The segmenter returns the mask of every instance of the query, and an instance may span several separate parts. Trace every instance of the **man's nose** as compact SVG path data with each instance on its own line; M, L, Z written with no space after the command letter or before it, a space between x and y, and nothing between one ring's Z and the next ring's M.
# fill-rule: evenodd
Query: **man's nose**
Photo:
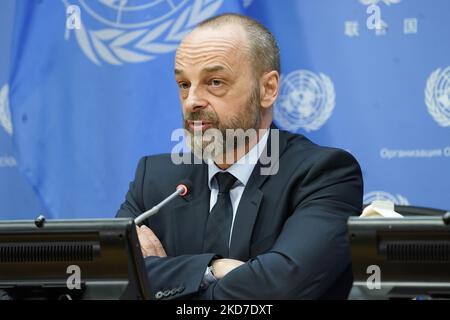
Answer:
M204 98L199 88L197 87L191 86L187 100L185 105L187 109L187 111L192 112L194 112L204 108L207 106L207 102Z

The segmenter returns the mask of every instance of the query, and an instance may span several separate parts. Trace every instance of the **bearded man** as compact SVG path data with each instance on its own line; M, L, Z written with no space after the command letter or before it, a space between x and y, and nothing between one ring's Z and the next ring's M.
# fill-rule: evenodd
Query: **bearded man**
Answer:
M352 277L347 226L347 217L361 213L363 185L360 167L354 157L342 150L318 146L303 136L279 130L272 123L272 109L279 93L280 77L280 56L277 44L272 34L257 21L240 15L226 14L205 21L195 28L181 43L176 53L175 66L175 78L178 85L187 139L192 151L192 158L199 160L188 163L175 163L174 156L169 154L143 157L139 163L135 178L118 213L118 217L135 217L151 208L172 192L180 180L189 179L193 184L187 197L180 197L161 209L159 213L146 220L144 225L137 230L153 296L159 299L346 299L352 284Z

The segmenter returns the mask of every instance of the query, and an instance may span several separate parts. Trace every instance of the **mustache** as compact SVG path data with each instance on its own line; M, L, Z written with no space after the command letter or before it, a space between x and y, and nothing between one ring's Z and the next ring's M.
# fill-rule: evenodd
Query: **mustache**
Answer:
M189 112L184 116L184 120L187 121L198 121L217 122L217 117L214 113L210 112L203 111L199 111L197 112Z

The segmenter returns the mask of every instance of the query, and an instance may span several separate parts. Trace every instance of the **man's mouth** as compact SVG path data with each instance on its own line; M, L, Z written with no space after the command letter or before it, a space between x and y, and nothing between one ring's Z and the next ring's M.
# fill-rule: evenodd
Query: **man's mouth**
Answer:
M193 131L204 131L212 127L212 123L207 121L197 120L193 121L188 121L189 128Z

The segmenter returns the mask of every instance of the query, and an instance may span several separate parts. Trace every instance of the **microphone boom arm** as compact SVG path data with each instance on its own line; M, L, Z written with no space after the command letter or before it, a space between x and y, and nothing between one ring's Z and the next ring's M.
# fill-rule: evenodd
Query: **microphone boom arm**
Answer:
M143 213L137 217L134 221L136 225L140 225L143 221L158 213L161 208L168 203L178 196L185 192L185 188L179 187L175 192L158 204L149 210Z

